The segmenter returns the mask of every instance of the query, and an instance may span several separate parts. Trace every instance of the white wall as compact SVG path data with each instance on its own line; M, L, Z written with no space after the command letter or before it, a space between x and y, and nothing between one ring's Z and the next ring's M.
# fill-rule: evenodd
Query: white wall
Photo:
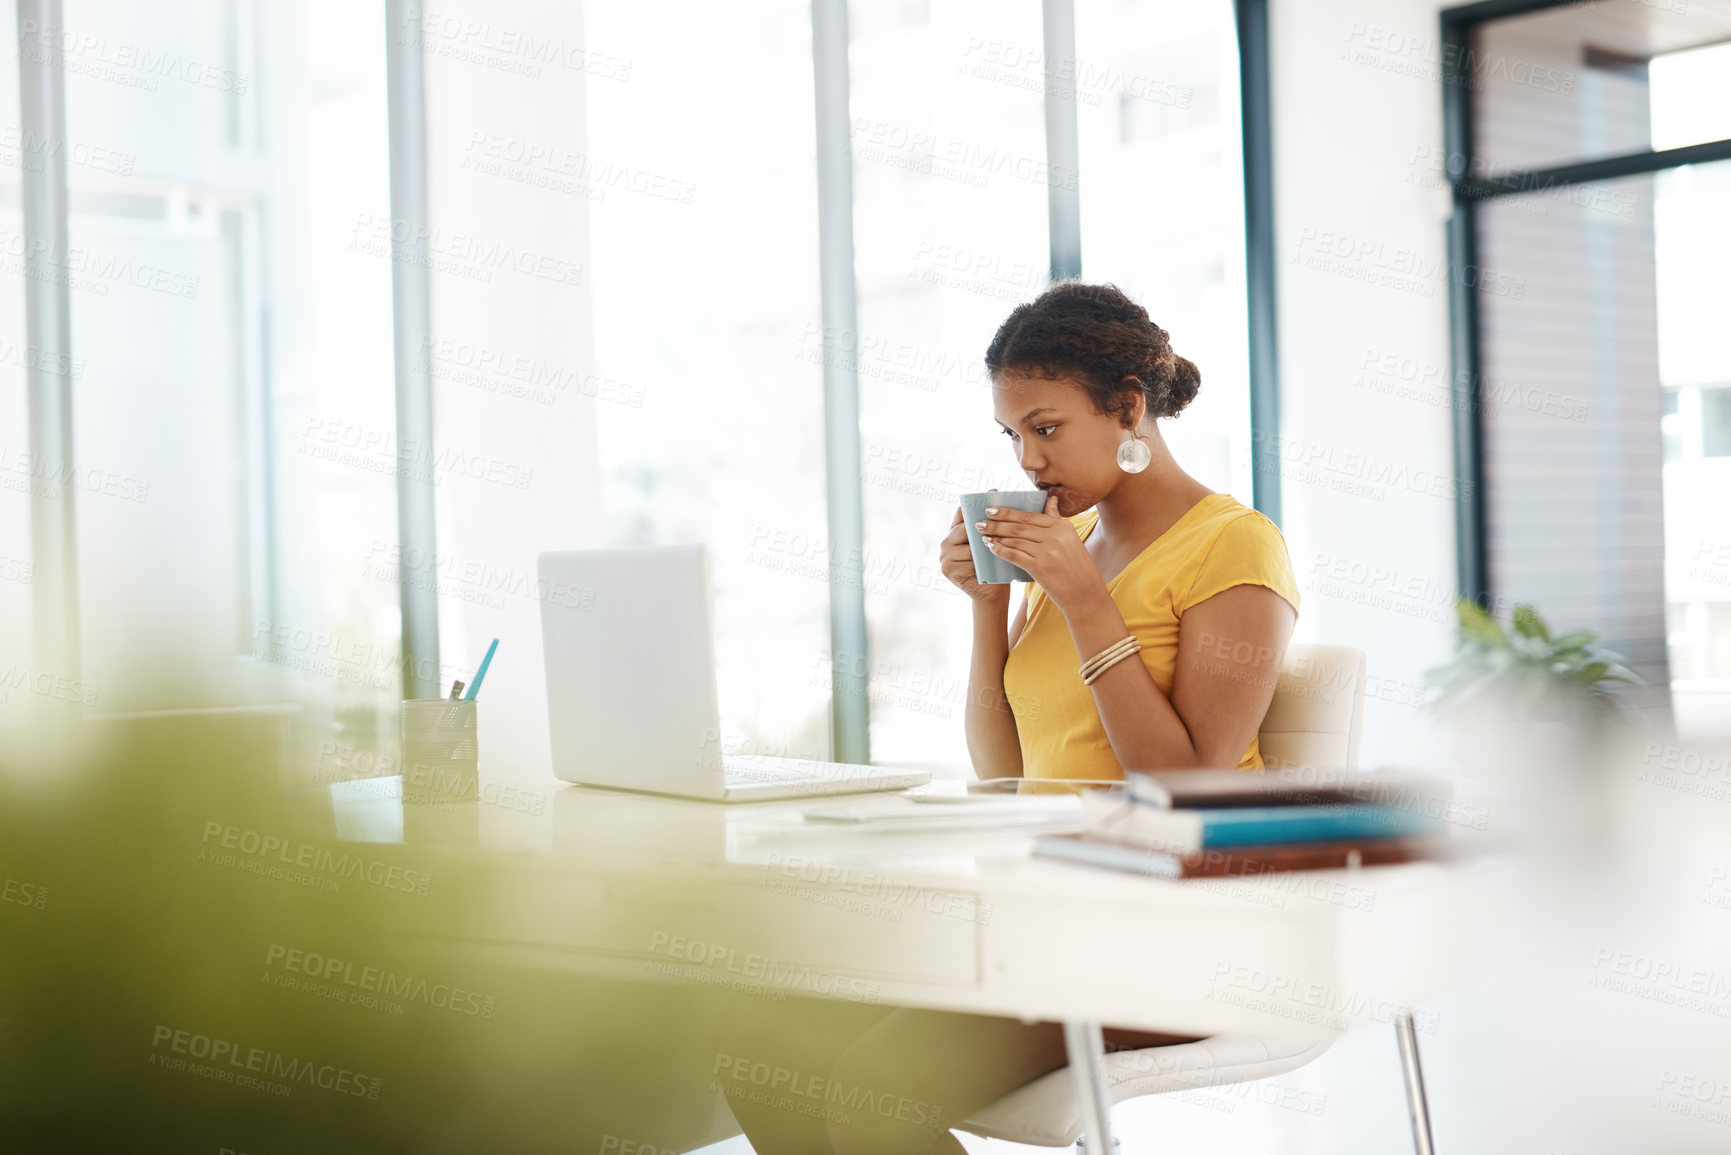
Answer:
M1455 589L1454 519L1444 230L1451 204L1441 170L1442 128L1438 4L1416 0L1276 0L1271 4L1272 78L1285 533L1303 594L1298 638L1359 645L1370 655L1362 763L1442 764L1448 758L1420 709L1423 671L1452 653Z

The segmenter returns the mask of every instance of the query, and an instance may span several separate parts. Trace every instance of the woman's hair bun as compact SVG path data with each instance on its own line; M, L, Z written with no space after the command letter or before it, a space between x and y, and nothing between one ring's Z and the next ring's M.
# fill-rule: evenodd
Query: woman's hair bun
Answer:
M1140 383L1148 413L1157 418L1175 416L1194 399L1201 385L1198 366L1173 352L1167 332L1151 320L1146 311L1114 285L1070 280L1057 282L1032 301L1016 306L998 329L986 351L985 365L993 378L1005 369L1079 379L1101 413L1118 413L1124 410L1128 378Z

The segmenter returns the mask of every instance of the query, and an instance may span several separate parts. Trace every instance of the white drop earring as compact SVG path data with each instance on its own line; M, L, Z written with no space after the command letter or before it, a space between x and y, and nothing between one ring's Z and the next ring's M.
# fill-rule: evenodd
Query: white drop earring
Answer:
M1143 471L1150 464L1152 456L1151 450L1145 441L1133 434L1130 438L1122 442L1117 449L1116 456L1117 465L1123 472L1134 474Z

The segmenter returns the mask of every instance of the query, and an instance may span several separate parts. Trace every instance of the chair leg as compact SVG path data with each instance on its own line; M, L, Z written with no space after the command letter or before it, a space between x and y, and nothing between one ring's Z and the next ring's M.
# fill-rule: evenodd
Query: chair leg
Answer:
M1113 1148L1108 1100L1104 1075L1104 1049L1102 1029L1099 1023L1066 1021L1063 1026L1070 1069L1076 1082L1077 1100L1081 1110L1087 1151L1092 1155L1111 1155Z
M1435 1155L1427 1100L1413 1018L1409 1013L1402 1013L1396 1018L1395 1027L1400 1053L1416 1155Z

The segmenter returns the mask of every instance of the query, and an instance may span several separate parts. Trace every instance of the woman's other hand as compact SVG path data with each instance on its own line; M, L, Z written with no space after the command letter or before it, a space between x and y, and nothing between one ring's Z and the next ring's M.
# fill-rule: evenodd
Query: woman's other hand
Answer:
M944 576L971 598L977 604L986 605L1000 604L1007 609L1010 598L1011 583L983 583L978 580L962 511L958 506L948 532L940 543L940 565Z

